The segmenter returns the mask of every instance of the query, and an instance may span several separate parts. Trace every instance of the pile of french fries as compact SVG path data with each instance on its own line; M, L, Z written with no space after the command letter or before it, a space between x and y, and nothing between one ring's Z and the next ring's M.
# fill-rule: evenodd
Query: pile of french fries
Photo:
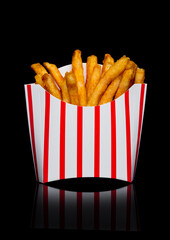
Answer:
M68 103L81 106L95 106L104 104L112 101L120 96L124 93L135 83L144 83L145 75L145 70L140 68L132 61L127 57L125 55L119 59L115 62L113 58L110 54L105 54L102 67L98 62L97 56L92 55L87 58L86 69L86 79L84 79L82 58L80 50L75 50L72 57L72 69L70 72L66 72L64 78L61 74L56 65L48 62L44 62L42 66L40 63L35 63L30 66L34 71L36 73L35 78L35 83L40 85L51 94L57 98Z

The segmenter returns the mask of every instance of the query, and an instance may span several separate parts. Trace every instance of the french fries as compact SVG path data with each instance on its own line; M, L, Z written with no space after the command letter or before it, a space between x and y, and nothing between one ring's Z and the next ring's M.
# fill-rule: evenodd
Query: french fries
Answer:
M80 106L95 106L104 104L110 102L119 97L123 94L134 84L140 84L144 83L145 77L145 70L138 67L136 63L132 61L129 57L123 56L115 62L113 57L109 53L105 54L102 67L98 62L97 56L93 55L87 57L86 70L86 79L84 79L84 72L81 54L81 51L77 49L74 52L72 56L72 69L70 72L66 72L64 77L60 72L56 65L48 62L44 62L42 66L40 63L35 63L31 65L31 69L35 72L35 83L40 85L47 91L52 95L61 100L65 102Z
M81 55L81 51L79 50L75 50L72 57L72 70L75 75L77 82L77 86L78 90L79 100L80 106L86 106L87 102L86 91L84 78L83 71L83 67Z
M48 92L57 98L61 100L61 95L60 91L56 85L53 79L50 75L51 74L46 73L42 76L42 80L44 83Z
M98 105L100 99L103 94L107 88L111 81L117 77L125 70L126 66L130 59L127 57L123 56L123 57L116 61L116 63L112 66L109 69L100 80L89 100L87 106L94 106Z
M92 73L94 68L97 64L97 57L94 55L92 55L87 58L86 69L86 91L88 96L89 86L91 79Z
M98 83L101 75L101 66L97 64L94 68L92 74L91 73L91 78L89 84L89 88L87 94L87 99L89 99L94 90Z
M138 83L142 84L143 82L144 84L145 74L145 70L143 69L137 68L135 78L135 84Z
M71 70L70 72L66 72L65 75L65 77L69 93L70 97L70 103L74 105L79 105L78 91L77 87L77 83L76 78L73 72Z

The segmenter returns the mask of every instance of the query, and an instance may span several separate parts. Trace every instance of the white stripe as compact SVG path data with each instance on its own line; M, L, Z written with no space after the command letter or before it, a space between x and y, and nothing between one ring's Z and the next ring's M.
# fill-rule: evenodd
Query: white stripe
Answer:
M103 192L100 192L99 199L99 218L100 222L99 229L104 230L110 230L111 228L111 191L107 191Z
M65 224L64 228L67 229L76 229L77 227L77 192L65 191Z
M60 202L59 196L59 192L60 190L56 188L48 187L48 228L58 228L60 227L59 210L60 212L59 205L59 200Z
M83 192L82 195L82 229L94 229L94 192Z
M117 99L116 100L116 156L116 177L117 179L121 179L127 181L127 161L126 142L126 132L125 113L125 103L124 94Z
M108 104L100 106L100 177L111 177L111 115L110 104Z
M85 107L87 108L83 108L83 174L82 172L83 177L94 177L94 108L92 107Z
M126 230L126 219L127 215L126 217L127 209L127 187L122 187L124 188L117 189L116 192L116 230Z
M52 181L60 179L59 178L59 159L60 141L60 100L56 99L55 97L51 95L50 98L50 114L49 133L49 156L48 161L49 159L48 170L48 181Z
M65 178L69 178L76 177L77 175L77 106L69 104L66 104L66 123L65 142Z
M32 85L31 86L32 94L33 110L34 128L35 141L35 145L37 160L37 164L39 180L41 183L43 180L43 162L44 144L44 124L45 106L45 92L40 85L36 84Z
M140 98L141 88L141 84L136 84L132 86L129 91L129 97L130 115L130 123L131 143L131 166L132 164L131 178L133 181L133 174L134 170L136 153L137 141L138 132L139 116Z

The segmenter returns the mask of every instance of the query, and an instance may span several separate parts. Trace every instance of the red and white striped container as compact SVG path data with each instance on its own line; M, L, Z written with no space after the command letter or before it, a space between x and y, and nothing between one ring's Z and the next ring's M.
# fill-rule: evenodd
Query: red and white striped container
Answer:
M29 128L36 178L38 182L44 183L61 179L81 177L101 177L112 178L131 182L133 181L136 168L140 142L146 94L147 84L135 84L127 91L117 99L109 103L100 106L90 107L84 107L72 105L59 100L50 94L37 84L29 84L25 86L26 102ZM72 64L59 68L63 77L66 71L72 70ZM86 64L83 62L84 72L84 76L86 71Z

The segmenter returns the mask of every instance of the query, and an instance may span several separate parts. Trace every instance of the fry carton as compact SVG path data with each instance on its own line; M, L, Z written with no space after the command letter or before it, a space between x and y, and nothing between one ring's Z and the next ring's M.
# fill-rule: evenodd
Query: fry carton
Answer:
M31 142L36 179L39 182L44 183L61 179L85 177L97 177L112 178L132 182L134 178L137 164L142 127L144 112L147 84L133 84L130 89L118 98L109 103L93 107L85 107L73 105L62 101L51 95L38 84L26 84L25 89L26 103L29 129ZM60 72L64 76L65 72L71 71L72 64L59 68ZM83 63L84 73L84 77L86 70L86 63Z

